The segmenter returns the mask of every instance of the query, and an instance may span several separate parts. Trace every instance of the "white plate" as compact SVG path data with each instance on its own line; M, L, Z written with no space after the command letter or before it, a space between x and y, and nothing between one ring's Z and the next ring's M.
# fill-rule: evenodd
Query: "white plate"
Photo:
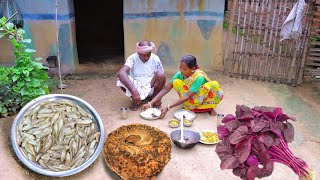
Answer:
M178 110L174 112L174 116L177 120L181 120L181 118L184 114L185 118L183 119L189 120L191 121L195 119L196 115L193 111L190 111L185 109L181 109L179 110Z
M200 142L204 144L213 145L218 143L219 142L221 141L219 139L217 142L211 143L206 142L201 140L202 133L205 132L209 132L218 133L216 131L208 129L205 129L201 131L199 143Z
M147 110L141 112L140 115L143 119L150 120L155 120L159 118L161 114L161 111L159 109L155 108L150 108L146 109Z

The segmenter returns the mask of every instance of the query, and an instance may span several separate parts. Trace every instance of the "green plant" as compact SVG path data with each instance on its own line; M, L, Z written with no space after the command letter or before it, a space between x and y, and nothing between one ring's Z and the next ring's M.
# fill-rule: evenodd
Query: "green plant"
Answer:
M15 61L15 65L11 67L0 67L0 85L1 89L0 94L0 116L5 116L14 114L24 105L33 99L42 95L49 93L48 84L48 76L45 70L47 68L38 61L43 60L40 58L35 58L33 57L35 50L27 48L27 44L31 43L31 39L24 39L25 30L21 29L16 29L14 24L5 22L8 20L3 16L0 20L0 38L7 37L13 46L14 50Z

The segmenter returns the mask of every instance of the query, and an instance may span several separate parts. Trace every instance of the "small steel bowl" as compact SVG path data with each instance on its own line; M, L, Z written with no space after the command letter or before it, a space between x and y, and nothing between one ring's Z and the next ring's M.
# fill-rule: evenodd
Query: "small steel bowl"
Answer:
M173 128L175 128L179 127L180 123L181 122L175 119L169 121L169 126ZM177 122L177 124L173 124L172 122Z
M170 136L175 145L176 145L181 148L186 149L194 147L199 141L200 140L200 136L199 133L191 130L183 130L185 143L183 143L179 142L181 135L181 130L179 129L177 130L175 130L170 133Z
M14 120L11 129L11 143L16 154L20 161L26 166L33 171L40 174L48 176L59 177L69 176L80 172L86 168L94 162L102 150L104 145L105 135L103 124L101 119L99 115L95 109L91 105L85 101L77 97L69 95L59 94L52 94L50 95L45 95L37 98L33 100L23 107ZM44 169L39 165L27 159L21 151L17 143L17 128L19 123L22 119L25 113L30 109L45 101L55 100L60 99L68 100L74 103L82 108L92 115L94 121L96 122L98 130L101 134L99 142L93 155L80 166L76 168L64 171L55 172L49 169Z
M183 121L183 125L187 127L191 127L193 123L193 120L189 120L185 119Z

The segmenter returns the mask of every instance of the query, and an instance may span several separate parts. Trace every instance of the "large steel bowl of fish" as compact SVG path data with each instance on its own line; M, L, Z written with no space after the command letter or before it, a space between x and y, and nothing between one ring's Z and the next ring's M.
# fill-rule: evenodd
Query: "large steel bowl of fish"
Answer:
M87 102L75 96L60 94L43 95L35 99L30 102L23 107L15 118L11 128L11 140L12 146L19 160L26 166L33 171L40 174L48 176L59 177L69 176L80 172L92 164L96 159L102 150L104 145L105 135L103 124L99 115L95 109Z

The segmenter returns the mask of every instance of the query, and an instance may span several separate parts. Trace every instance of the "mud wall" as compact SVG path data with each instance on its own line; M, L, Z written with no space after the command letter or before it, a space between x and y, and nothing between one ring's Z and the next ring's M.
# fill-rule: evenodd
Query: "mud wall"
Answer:
M177 1L167 0L124 0L124 26L125 48L125 58L135 51L135 46L138 41L146 39L155 42L157 49L157 53L161 59L164 66L168 69L177 69L182 56L188 54L196 56L199 65L204 69L210 69L221 70L223 65L222 54L222 37L224 9L224 0L181 0Z
M55 12L55 0L28 1L24 0L16 0L19 9L22 14L24 22L24 29L26 33L25 37L33 40L29 47L36 50L35 57L41 57L44 59L51 55L57 55L56 37ZM78 60L76 44L75 29L74 11L73 4L73 0L59 0L58 7L59 7L58 14L58 30L59 46L61 63L67 66L74 67L78 64ZM7 63L14 62L13 51L11 46L6 39L1 39L0 42L0 63Z

